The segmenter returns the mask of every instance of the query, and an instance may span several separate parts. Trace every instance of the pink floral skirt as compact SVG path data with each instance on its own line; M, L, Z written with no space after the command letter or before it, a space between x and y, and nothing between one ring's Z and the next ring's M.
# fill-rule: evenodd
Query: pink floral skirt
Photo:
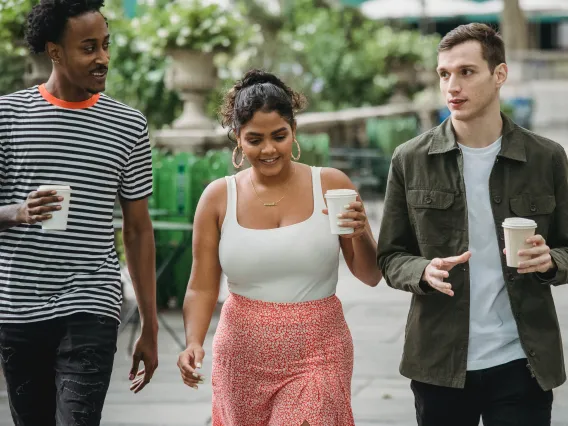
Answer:
M212 376L213 398L213 426L299 426L306 421L312 426L354 426L351 405L351 383L353 367L353 341L345 320L341 303L336 296L314 301L295 303L277 303L258 301L231 294L224 304L213 344L213 367Z

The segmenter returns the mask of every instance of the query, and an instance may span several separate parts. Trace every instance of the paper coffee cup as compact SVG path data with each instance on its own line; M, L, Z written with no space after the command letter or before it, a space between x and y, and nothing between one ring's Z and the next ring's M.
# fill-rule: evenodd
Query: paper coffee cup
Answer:
M339 235L350 234L354 232L354 228L342 227L338 226L338 222L348 222L352 220L348 219L339 219L337 214L342 214L348 211L345 206L356 201L357 195L356 191L349 189L337 189L333 190L328 190L325 195L327 203L328 209L331 233L335 235Z
M49 205L60 205L62 209L51 212L52 218L44 221L42 221L42 229L47 230L66 230L67 226L68 217L71 193L71 186L55 185L43 185L38 188L38 191L57 191L57 196L63 197L63 201L56 203L46 204Z
M507 266L517 268L520 262L531 259L527 256L519 256L517 251L531 248L532 246L526 243L527 238L534 236L537 225L535 221L528 219L516 217L505 219L502 225L504 229L504 235L505 241Z

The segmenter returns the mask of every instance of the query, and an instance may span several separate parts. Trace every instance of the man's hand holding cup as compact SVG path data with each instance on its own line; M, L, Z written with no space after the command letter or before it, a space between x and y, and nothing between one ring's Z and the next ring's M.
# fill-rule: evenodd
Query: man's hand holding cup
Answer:
M31 192L23 203L19 207L17 211L16 222L24 224L36 224L34 223L45 221L52 218L52 213L61 209L61 205L55 204L63 201L63 197L57 195L57 191L53 190L41 190Z
M444 258L434 258L426 268L421 279L431 287L440 292L450 296L454 295L451 284L443 281L449 277L449 271L453 269L456 265L468 262L471 257L471 252L467 251L461 255Z
M518 274L539 273L547 273L552 269L556 269L556 266L550 254L550 248L546 243L545 239L540 235L534 235L526 240L525 243L528 248L521 249L517 252L518 262ZM507 249L505 248L503 253L507 254Z

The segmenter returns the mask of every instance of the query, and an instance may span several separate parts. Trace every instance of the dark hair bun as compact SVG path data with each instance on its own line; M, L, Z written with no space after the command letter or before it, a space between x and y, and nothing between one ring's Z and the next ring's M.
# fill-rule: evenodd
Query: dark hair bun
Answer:
M272 74L264 71L256 69L252 69L247 72L244 76L241 81L241 87L243 88L252 86L258 84L270 83L285 90L286 92L287 87L279 78Z
M250 120L256 111L260 110L267 111L276 111L292 125L295 120L295 114L304 109L307 104L306 98L300 93L293 90L274 74L258 69L251 69L229 90L220 109L220 115L223 126L236 130Z

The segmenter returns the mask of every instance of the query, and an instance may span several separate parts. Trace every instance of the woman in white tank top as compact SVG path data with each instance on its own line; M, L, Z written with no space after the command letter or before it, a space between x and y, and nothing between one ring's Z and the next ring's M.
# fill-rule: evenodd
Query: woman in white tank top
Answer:
M178 365L185 383L196 389L203 376L197 372L204 357L203 344L218 297L221 270L228 277L230 295L223 307L213 344L213 426L354 426L351 404L351 382L353 363L353 344L343 313L341 304L335 295L340 247L350 269L357 278L371 287L377 285L382 276L376 264L376 246L360 200L350 205L351 210L344 218L352 220L342 225L355 228L353 234L339 236L331 234L323 193L330 189L355 188L345 174L335 169L310 167L291 161L300 159L300 147L295 138L295 114L304 105L304 98L293 91L274 75L252 69L227 93L221 113L224 125L230 128L238 143L234 153L235 167L240 168L245 157L252 167L233 176L212 183L205 191L199 203L194 222L194 260L184 307L184 315L188 347L179 357Z

